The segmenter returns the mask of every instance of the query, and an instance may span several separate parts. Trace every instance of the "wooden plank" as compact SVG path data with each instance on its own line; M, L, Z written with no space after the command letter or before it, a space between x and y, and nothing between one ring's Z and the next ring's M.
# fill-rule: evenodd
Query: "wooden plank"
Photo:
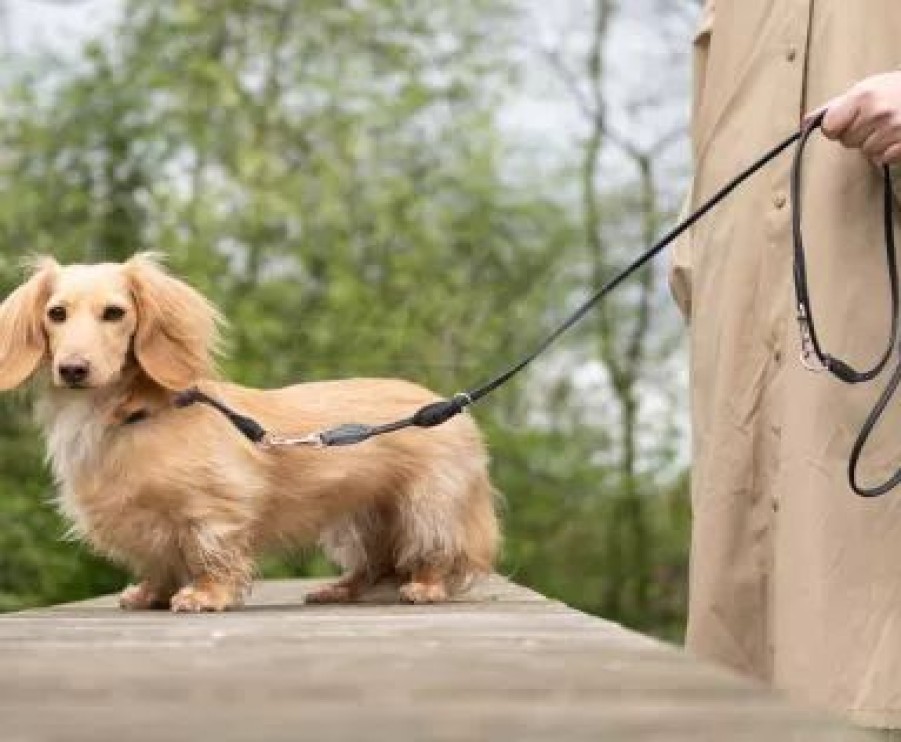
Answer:
M697 741L832 742L869 739L868 735L792 707L771 694L729 674L691 660L684 653L610 623L580 613L500 578L491 578L462 600L443 606L395 605L390 589L365 604L350 606L303 606L302 597L317 581L276 581L259 584L247 609L220 615L173 615L166 612L121 613L109 598L0 617L0 739L21 741L210 740L552 740Z

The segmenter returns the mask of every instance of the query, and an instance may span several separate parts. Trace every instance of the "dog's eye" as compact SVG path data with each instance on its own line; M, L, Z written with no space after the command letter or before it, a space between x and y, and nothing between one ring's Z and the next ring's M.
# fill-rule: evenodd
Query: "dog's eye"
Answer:
M125 309L119 306L109 305L104 308L102 315L102 320L112 322L121 320L125 315Z
M67 313L65 307L61 306L54 306L48 309L47 314L49 320L55 323L63 323L67 318Z

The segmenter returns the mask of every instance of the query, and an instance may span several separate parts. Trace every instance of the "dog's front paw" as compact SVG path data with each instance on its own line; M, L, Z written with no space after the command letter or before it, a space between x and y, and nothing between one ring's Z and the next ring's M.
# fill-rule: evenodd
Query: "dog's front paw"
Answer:
M219 588L200 588L189 585L178 591L171 599L171 611L176 612L192 613L203 612L218 612L226 610L235 606L236 602L230 590Z
M137 610L160 609L168 608L170 602L167 596L165 596L145 582L129 586L119 595L119 607L125 610Z
M448 600L448 592L443 582L422 582L412 581L402 585L399 589L400 597L402 601L415 604L444 602Z

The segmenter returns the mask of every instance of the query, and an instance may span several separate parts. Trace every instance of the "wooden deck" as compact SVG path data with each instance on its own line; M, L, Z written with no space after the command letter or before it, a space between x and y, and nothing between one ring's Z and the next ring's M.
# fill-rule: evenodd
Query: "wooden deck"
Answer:
M174 615L164 612L123 613L109 598L0 617L0 738L3 742L150 740L316 740L494 740L567 742L571 740L785 742L870 740L871 736L803 712L730 675L694 661L677 650L566 607L496 577L461 602L442 606L409 606L381 603L341 607L303 606L302 596L315 582L285 581L259 584L247 609L222 615Z

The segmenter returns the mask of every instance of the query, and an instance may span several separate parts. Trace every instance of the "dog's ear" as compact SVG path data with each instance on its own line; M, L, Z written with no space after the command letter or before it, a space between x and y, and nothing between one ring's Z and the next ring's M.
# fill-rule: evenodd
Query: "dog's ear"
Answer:
M158 257L151 253L140 253L124 264L137 310L137 326L134 339L134 353L139 364L150 378L162 387L172 390L182 390L201 380L216 376L215 356L219 349L219 330L222 320L218 310L196 290L168 274L161 266Z
M42 322L44 309L50 296L53 278L60 267L51 257L40 257L29 261L31 275L25 282L9 294L0 306L0 390L5 391L19 386L32 375L47 353L47 342Z

